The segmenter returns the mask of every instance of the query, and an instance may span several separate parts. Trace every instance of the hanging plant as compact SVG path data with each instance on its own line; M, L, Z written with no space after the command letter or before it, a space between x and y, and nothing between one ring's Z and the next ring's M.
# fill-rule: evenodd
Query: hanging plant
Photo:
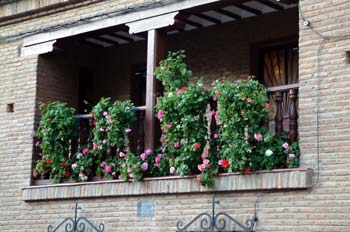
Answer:
M188 84L189 79L192 75L191 71L187 70L186 64L182 62L185 57L183 50L178 52L170 52L167 58L161 62L159 67L156 70L156 78L162 82L165 90L164 96L158 98L158 102L156 106L157 116L160 121L163 134L161 140L163 147L164 157L168 162L170 166L168 172L175 172L180 175L184 175L192 173L198 173L197 165L199 164L203 150L207 142L207 121L205 115L209 97L209 93L201 83L193 84ZM163 166L159 165L160 169L164 170Z
M37 176L43 173L50 172L52 180L55 183L60 182L61 180L69 178L71 174L71 161L69 155L70 142L76 137L76 127L74 115L75 111L73 108L67 107L65 103L53 102L48 104L42 103L40 104L40 108L42 115L38 129L34 136L39 140L35 144L41 148L43 159L38 161L35 170L34 175Z

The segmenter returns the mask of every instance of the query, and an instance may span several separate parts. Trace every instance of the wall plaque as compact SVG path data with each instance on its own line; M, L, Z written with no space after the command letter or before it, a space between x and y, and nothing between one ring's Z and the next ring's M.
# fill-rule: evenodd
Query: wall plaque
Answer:
M143 201L138 201L137 206L137 217L153 217L155 213L155 202L152 200L147 200Z

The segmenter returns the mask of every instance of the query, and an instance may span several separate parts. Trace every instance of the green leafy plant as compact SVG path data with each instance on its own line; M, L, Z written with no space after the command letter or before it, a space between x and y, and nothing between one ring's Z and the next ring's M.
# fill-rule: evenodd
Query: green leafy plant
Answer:
M35 170L35 175L41 175L39 174L50 172L52 180L56 183L71 176L71 170L70 166L71 162L69 155L70 142L76 137L76 125L74 115L75 111L73 108L67 107L65 103L55 102L47 104L41 103L40 108L42 115L38 130L35 134L35 137L40 140L35 144L39 146L42 152L43 159L38 161Z
M282 133L277 136L273 136L268 129L263 125L263 121L269 118L270 109L270 105L267 98L266 87L251 78L246 81L241 80L234 83L224 82L215 84L214 97L218 103L217 121L221 124L220 132L220 138L222 142L220 148L221 166L224 171L243 172L248 173L252 171L259 170L279 168L294 167L298 165L299 155L298 143L295 143L289 146L289 141L286 133Z
M156 106L157 116L161 123L163 134L161 139L163 144L164 159L169 161L172 172L176 172L180 175L184 175L195 172L198 172L197 165L201 159L200 156L207 142L207 121L205 115L209 98L209 93L201 83L193 84L187 84L192 74L187 68L183 60L185 57L183 50L178 52L170 52L168 56L164 61L160 62L160 66L157 69L156 78L162 81L165 91L164 96L158 98L158 102ZM165 169L161 164L159 167L163 173Z

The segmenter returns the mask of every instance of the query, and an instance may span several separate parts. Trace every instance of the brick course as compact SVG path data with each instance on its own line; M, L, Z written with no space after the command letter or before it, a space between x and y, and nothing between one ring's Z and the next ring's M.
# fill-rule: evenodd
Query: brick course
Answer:
M233 214L241 222L254 214L254 206L257 200L258 231L350 231L350 159L348 154L350 150L350 123L348 98L350 98L350 66L345 52L350 50L350 39L331 39L324 44L320 56L319 72L317 72L317 52L321 39L300 22L299 27L300 101L299 114L300 141L302 152L301 167L312 167L317 175L317 135L319 139L320 170L318 183L316 174L313 179L315 185L310 190L270 192L245 192L217 193L216 195L222 202L217 209ZM20 58L17 53L22 40L0 43L0 119L0 142L1 146L0 159L0 231L46 231L49 224L54 224L64 218L73 214L71 208L76 201L71 200L32 202L28 203L21 200L21 187L30 185L30 179L32 164L32 141L28 136L34 125L35 103L38 98L36 88L40 80L40 66L38 57ZM177 220L188 221L199 213L210 209L211 194L181 194L183 195L113 197L109 198L83 199L78 201L86 210L82 213L96 222L103 222L106 226L106 231L174 231ZM255 19L250 19L231 26L237 29L237 34L222 38L238 43L233 45L231 51L221 61L227 65L213 66L206 68L195 67L196 62L203 64L212 63L211 57L216 57L215 45L206 51L200 51L208 41L215 41L215 33L221 26L187 33L198 39L189 41L189 60L195 72L213 79L217 72L222 76L246 77L248 71L247 54L247 45L241 45L236 36L248 35L254 41L259 33L261 40L271 38L266 29L271 33L284 27L276 21L272 28L262 26L258 29L246 27ZM327 36L350 34L350 2L346 0L300 0L302 14L317 31ZM54 13L50 16L38 17L16 24L0 26L0 34L4 35L36 28L45 25L52 25L109 10L129 7L146 1L121 1L107 0L80 8ZM136 218L137 200L153 199L156 203L156 216L149 218ZM9 103L15 103L15 113L7 113L5 106ZM207 30L212 32L206 41L200 36ZM316 106L319 102L318 135L316 120ZM185 39L186 35L173 36L175 41ZM243 59L235 59L236 54L242 54ZM319 101L316 97L319 83ZM206 52L207 56L195 56ZM226 60L231 56L233 61Z

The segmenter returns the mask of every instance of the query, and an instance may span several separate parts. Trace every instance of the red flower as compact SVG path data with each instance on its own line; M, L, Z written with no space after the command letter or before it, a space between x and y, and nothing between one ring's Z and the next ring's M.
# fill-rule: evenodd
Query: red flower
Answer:
M247 102L250 103L252 102L252 99L251 98L247 98Z
M52 161L48 158L47 160L46 158L46 164L50 164L51 162Z
M229 161L225 159L223 161L222 159L221 166L226 169L227 168L229 167Z
M251 173L251 168L250 167L246 169L245 169L244 173L247 174Z
M69 177L70 176L70 172L65 172L64 175L65 177Z
M68 167L67 166L67 164L63 162L62 164L61 162L61 166L64 168Z
M93 126L96 126L96 121L93 121Z
M194 149L196 150L200 148L201 146L201 144L199 143L195 143L193 146Z
M265 103L265 108L268 109L272 106L268 103Z
M91 117L94 118L94 112L91 112Z
M181 91L184 92L187 90L187 86L186 88L185 86L181 88Z

